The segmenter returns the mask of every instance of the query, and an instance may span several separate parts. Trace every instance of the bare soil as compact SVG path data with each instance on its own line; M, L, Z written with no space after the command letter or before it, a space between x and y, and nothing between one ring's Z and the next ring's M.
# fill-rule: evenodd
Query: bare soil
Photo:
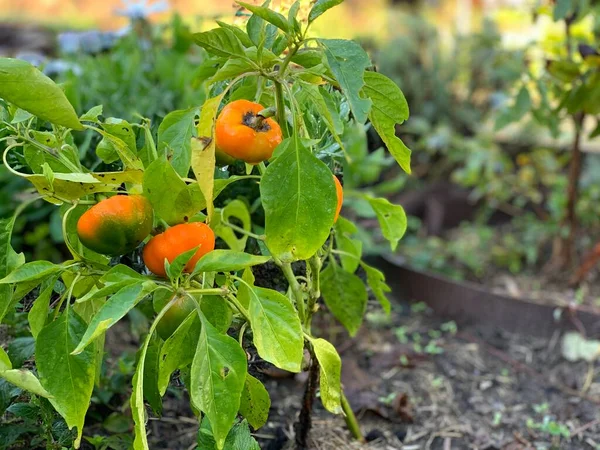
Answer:
M353 441L345 427L343 418L330 415L316 402L310 448L322 450L349 449L457 450L462 449L559 449L563 450L596 449L600 444L600 380L597 376L599 365L584 362L570 363L562 358L558 332L550 341L506 333L501 330L471 328L454 331L452 325L426 312L409 312L409 306L396 304L390 320L373 311L357 336L351 339L334 321L321 322L322 335L336 343L343 360L343 383L350 402L358 415L364 435L370 442L363 444ZM263 374L262 378L271 395L272 405L269 423L255 433L263 448L268 450L293 449L293 425L298 415L305 374L281 378ZM150 440L152 449L193 449L196 425L185 394L180 400L170 396L165 400L165 414L161 420L152 420ZM563 436L552 435L562 428Z

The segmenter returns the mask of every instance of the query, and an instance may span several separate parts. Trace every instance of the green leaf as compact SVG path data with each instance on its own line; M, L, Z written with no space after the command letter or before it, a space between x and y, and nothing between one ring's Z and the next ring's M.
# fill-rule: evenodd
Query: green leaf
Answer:
M57 204L62 204L64 199L68 201L74 201L91 194L105 192L111 192L120 189L123 183L141 184L143 173L141 170L129 170L122 172L72 173L54 173L54 184L50 184L44 175L30 175L24 174L21 176L33 184L46 201ZM57 199L54 195L61 198Z
M158 388L159 364L160 361L159 356L161 353L161 340L155 334L151 339L145 355L144 369L143 373L144 381L143 389L144 397L148 402L154 413L160 416L162 413L162 400Z
M35 261L23 265L19 267L4 278L0 280L0 284L11 284L34 281L41 280L53 274L64 270L62 266L54 264L48 261Z
M77 300L78 303L82 303L94 299L107 297L117 292L126 286L133 284L141 283L145 280L144 276L136 272L132 269L124 265L120 264L113 267L98 280L98 283L103 285L103 287L99 289L93 288L84 296Z
M310 104L314 105L316 110L321 114L329 131L339 145L343 149L344 145L338 134L343 128L337 112L332 112L330 104L325 99L323 93L326 92L317 86L302 82L300 84L302 88L299 94L302 103Z
M204 198L197 183L187 185L180 177L168 161L164 158L159 158L149 165L144 174L143 187L145 196L149 199L157 216L164 220L170 225L174 225L188 221L193 215L207 206ZM166 185L169 189L164 189Z
M183 272L183 270L192 257L194 256L199 247L197 246L192 249L183 253L179 254L167 267L166 272L171 282L174 283L180 277Z
M10 383L20 388L36 395L50 399L52 396L49 392L44 389L38 379L31 371L24 369L10 369L6 370L0 370L0 377L3 378Z
M240 400L247 374L247 363L246 354L237 341L228 335L221 334L202 316L202 326L195 355L191 368L191 378L190 393L192 404L206 415L210 421L218 449L223 449L226 437L232 426L240 406Z
M254 46L254 44L247 34L240 28L234 25L229 24L218 20L215 22L222 28L228 29L230 31L239 39L243 46L250 47Z
M363 262L361 262L361 267L365 270L367 277L367 282L375 296L388 316L391 312L391 306L390 302L385 294L391 292L391 288L386 284L384 274L376 268L370 266Z
M156 289L157 285L150 281L146 281L134 284L130 284L122 288L114 295L108 299L91 321L79 343L73 352L75 355L81 352L97 337L102 334L117 322L123 317L144 298Z
M104 130L95 129L112 147L116 152L123 163L124 167L131 170L143 170L143 164L137 155L137 152L133 151L124 140Z
M308 17L309 23L313 21L325 12L330 9L337 5L341 4L345 0L317 0L313 6L310 12Z
M190 314L180 325L170 337L166 340L161 349L159 359L158 378L157 382L160 395L164 395L167 389L171 375L175 370L183 368L192 363L200 332L200 322L197 314Z
M103 107L102 105L98 105L93 107L80 117L80 121L98 122L98 117L103 114Z
M247 72L250 72L257 67L246 59L238 58L230 58L208 81L209 85L219 81L225 81Z
M88 325L94 316L100 309L106 300L103 298L99 298L83 303L77 303L73 305L73 309ZM102 370L102 366L104 354L105 338L105 333L96 338L95 342L97 366L96 367L95 383L98 388L100 385L100 379Z
M17 255L11 244L12 231L16 217L14 215L10 218L6 219L0 219L0 277L4 277L25 262L25 256L21 253ZM12 304L12 287L7 284L0 284L0 323Z
M247 373L246 379L242 393L239 412L256 431L266 424L268 417L271 404L269 393L261 382Z
M240 237L238 237L232 228L222 223L222 219L230 223L232 217L240 222L243 229L247 231L251 231L252 223L250 213L246 204L242 200L235 199L229 203L221 210L216 210L216 214L211 221L211 226L216 236L224 240L231 250L242 252L245 250L246 244L249 236L245 234Z
M146 417L146 412L144 402L144 375L147 350L153 333L149 332L145 339L139 354L139 358L132 382L133 389L130 399L130 406L134 423L134 436L133 450L149 450L145 427ZM155 321L155 325L160 318L160 315Z
M124 142L129 150L133 155L137 154L136 139L133 128L129 122L119 118L111 118L106 119L102 126L103 129L112 136L116 137Z
M296 260L309 259L326 241L333 223L337 201L335 188L329 168L299 143L291 139L282 142L278 148L279 156L267 168L260 185L261 198L265 212L265 224L266 244L272 254L283 262L291 262Z
M49 278L43 282L40 288L40 292L28 314L28 319L32 335L35 339L46 323L49 311L50 298L54 290L55 283L58 279L58 275Z
M248 426L248 422L245 420L235 424L228 434L223 447L224 450L261 450L258 444L251 434ZM205 415L198 431L197 444L199 450L216 450L221 447L217 447L210 422Z
M335 237L337 249L355 256L353 257L339 254L343 269L351 273L354 273L358 267L362 254L362 241L359 239L353 239L349 236L357 232L356 226L351 222L343 217L339 217L334 227L336 232Z
M382 74L374 72L365 72L364 76L365 86L362 91L372 100L372 107L369 114L369 118L375 129L386 145L389 151L398 163L406 173L411 173L410 162L411 151L406 146L396 135L395 125L403 123L409 116L409 109L405 98L402 92L394 82Z
M42 329L36 341L36 364L42 386L54 397L49 400L56 410L65 420L70 430L76 425L78 436L74 446L78 449L82 434L85 416L89 405L93 388L97 363L95 346L93 344L77 355L73 355L73 350L84 334L86 327L85 322L73 312L66 309L59 318Z
M193 360L200 332L200 322L197 314L190 314L164 343L161 349L159 361L158 380L158 386L161 396L165 393L173 371L189 366ZM231 324L232 316L232 312L225 300L221 297L215 296L197 296L201 309L207 320L221 333L225 333Z
M340 269L340 267L332 262L321 273L321 292L326 305L331 312L341 323L348 331L351 336L355 335L360 327L366 308L368 295L362 280L355 275Z
M206 32L196 33L192 36L195 43L211 54L218 56L226 57L245 56L243 47L240 41L237 37L231 30L223 28L217 28Z
M232 322L233 314L231 309L223 297L217 296L200 296L196 294L200 303L201 310L208 321L221 333L227 332Z
M561 81L568 83L572 82L573 80L581 75L580 68L580 64L567 60L560 60L556 61L552 60L547 65L547 69L549 73ZM527 108L528 110L531 104L527 103ZM521 91L518 93L521 94ZM517 101L518 104L518 98Z
M321 49L317 48L303 48L298 51L292 58L292 62L306 68L310 68L314 67L323 63L323 53Z
M367 197L369 203L373 209L377 217L384 237L390 242L391 250L394 251L397 247L399 241L403 236L407 227L407 217L402 206L390 203L387 199Z
M342 414L341 399L341 359L334 346L324 339L319 338L317 339L310 339L314 351L320 367L320 397L324 407L333 414Z
M353 41L337 39L319 39L318 41L324 50L328 65L339 83L343 93L347 99L355 119L360 123L365 123L368 114L371 108L371 100L361 98L359 94L364 85L363 76L365 69L371 65L369 57L359 44Z
M26 111L44 120L76 130L83 130L75 111L61 89L49 78L28 62L10 58L0 58L0 97Z
M253 336L253 341L259 355L265 360L284 370L292 372L300 372L303 355L304 341L301 323L297 313L289 298L274 290L257 287L250 288L243 284L239 287L239 291L251 290L243 295L250 300L248 309Z
M258 6L250 4L243 2L237 1L237 3L250 11L257 16L260 17L280 29L287 33L291 32L290 25L287 20L283 15L263 6Z
M194 107L186 110L179 110L170 112L163 120L159 126L157 143L159 155L166 155L169 150L173 152L170 158L170 162L177 174L187 178L191 163L191 146L190 142L194 132L194 122L195 118L198 114L198 108Z
M248 267L265 263L272 258L268 256L262 256L252 255L247 253L230 250L215 250L203 256L198 262L194 270L194 274L205 272L228 272L242 270Z
M12 369L12 364L8 355L5 350L1 347L0 348L0 371L8 370Z
M558 21L563 19L567 17L568 13L572 10L572 0L556 0L556 2L553 11L553 20Z

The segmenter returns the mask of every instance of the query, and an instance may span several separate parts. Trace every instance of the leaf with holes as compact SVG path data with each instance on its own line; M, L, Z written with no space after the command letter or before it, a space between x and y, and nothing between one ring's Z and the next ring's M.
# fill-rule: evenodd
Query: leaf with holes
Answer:
M228 335L222 334L208 322L205 317L201 316L202 325L197 347L191 368L191 377L190 394L193 405L207 416L211 423L218 450L223 448L226 437L232 427L240 405L240 399L247 373L247 363L246 354L237 341Z

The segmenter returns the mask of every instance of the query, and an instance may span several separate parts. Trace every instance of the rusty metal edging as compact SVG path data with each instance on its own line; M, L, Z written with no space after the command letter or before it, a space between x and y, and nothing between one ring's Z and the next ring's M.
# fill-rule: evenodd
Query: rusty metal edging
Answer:
M587 336L595 336L600 334L600 311L592 307L579 306L570 314L568 310L563 310L559 320L555 320L555 312L558 307L530 299L513 297L493 292L480 285L469 282L458 282L440 275L417 270L410 267L393 256L375 258L372 262L385 273L386 280L398 298L410 301L423 301L438 315L454 320L460 325L490 326L528 335L543 337L551 337L557 329L577 329L577 324L585 329Z

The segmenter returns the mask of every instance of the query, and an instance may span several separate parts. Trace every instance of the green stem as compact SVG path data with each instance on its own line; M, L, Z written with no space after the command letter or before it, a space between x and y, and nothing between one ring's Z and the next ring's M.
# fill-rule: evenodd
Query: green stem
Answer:
M230 294L228 296L227 294L227 299L235 306L249 323L250 319L249 313L238 300L234 295Z
M290 48L290 49L287 56L286 57L280 67L278 72L281 78L284 75L285 71L290 63L292 59L298 50L300 45L296 44Z
M345 419L347 427L355 439L363 443L365 442L364 438L360 429L360 427L352 409L342 389L341 394L341 405L345 415Z
M69 306L72 295L73 290L77 281L78 281L82 274L78 273L74 279L66 294L61 297L55 309L53 316L54 321L57 317L60 311L60 309L66 298L67 302L66 308L70 307Z
M67 225L66 227L68 217L71 212L77 207L77 204L73 204L65 213L63 217L62 224L62 232L64 241L67 247L75 259L76 260L86 260L72 245L69 240L67 232Z
M189 289L185 291L188 293L206 295L214 295L225 296L229 293L228 289L222 288L205 288L201 289Z
M320 271L322 267L322 259L317 255L315 255L308 260L307 268L309 295L307 309L306 325L310 330L312 316L316 310L315 306L317 301L320 296Z
M361 258L348 252L337 250L332 249L331 252L331 253L341 255L350 257L359 261L362 261Z
M297 308L301 323L304 324L306 319L304 300L300 285L297 280L294 274L290 263L282 263L281 267L286 278L291 288L296 301Z
M289 137L289 133L285 116L285 106L283 94L283 84L279 81L274 81L275 87L275 91L277 114L277 121L282 129L283 134L284 138Z
M265 236L263 235L258 235L242 228L229 222L223 218L223 215L221 218L221 223L240 233L248 236L253 238L257 240L265 240Z
M241 347L243 348L243 340L244 334L248 325L248 322L244 322L241 327L240 330L239 334L238 339L240 346Z

